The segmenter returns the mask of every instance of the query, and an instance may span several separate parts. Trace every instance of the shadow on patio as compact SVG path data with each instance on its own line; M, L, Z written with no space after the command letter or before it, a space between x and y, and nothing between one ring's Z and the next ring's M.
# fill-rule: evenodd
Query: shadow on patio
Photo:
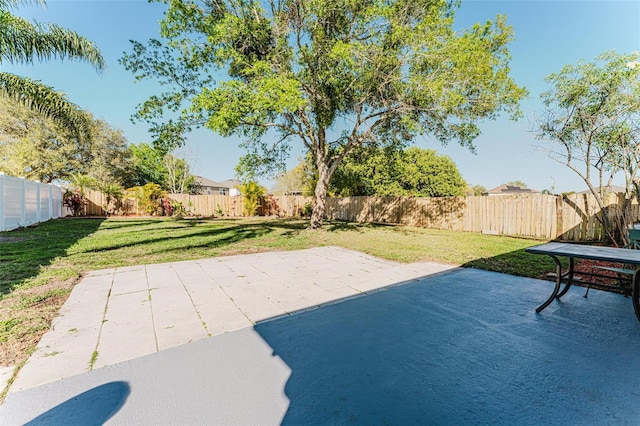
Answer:
M538 315L534 310L550 293L553 283L468 268L424 277L361 297L344 299L322 307L259 323L251 328L245 328L10 394L0 409L0 424L18 424L45 419L49 414L65 414L76 397L90 395L105 384L126 382L129 391L121 400L108 398L94 401L114 424L416 424L474 424L533 425L636 424L640 416L640 376L632 369L640 363L640 327L629 298L610 293L591 291L587 300L583 288L574 288Z
M640 377L628 368L640 364L640 325L634 314L630 299L615 294L593 291L584 299L584 289L574 288L559 302L555 302L539 315L534 310L549 295L552 283L468 268L430 277L373 294L256 325L255 329L292 372L284 391L290 403L282 423L289 424L495 424L633 424L640 418Z

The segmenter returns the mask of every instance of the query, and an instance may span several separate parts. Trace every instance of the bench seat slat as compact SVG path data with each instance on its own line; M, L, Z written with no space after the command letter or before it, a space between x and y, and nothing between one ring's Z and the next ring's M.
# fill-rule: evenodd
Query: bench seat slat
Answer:
M607 270L622 274L628 275L632 275L636 272L632 269L622 268L611 267L599 266L594 266L594 268L605 270Z

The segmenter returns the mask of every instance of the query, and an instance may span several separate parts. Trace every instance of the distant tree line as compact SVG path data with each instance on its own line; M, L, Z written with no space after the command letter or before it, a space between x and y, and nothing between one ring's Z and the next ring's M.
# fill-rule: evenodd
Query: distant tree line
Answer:
M332 196L405 196L428 197L462 196L467 194L470 190L455 164L448 156L440 155L434 150L412 147L402 150L392 148L362 147L357 149L339 165L329 186L328 194ZM314 171L314 164L310 161L303 161L290 171L280 176L272 190L275 194L297 194L312 195L316 185L317 175Z
M190 173L189 166L185 159L179 158L171 153L164 152L144 143L130 145L121 130L115 129L103 120L93 119L89 113L84 112L90 119L90 137L80 137L64 125L29 108L7 96L0 96L0 170L8 174L49 183L55 181L62 182L71 180L76 175L86 175L102 183L116 184L126 188L153 182L170 192L197 192L198 188L194 177Z

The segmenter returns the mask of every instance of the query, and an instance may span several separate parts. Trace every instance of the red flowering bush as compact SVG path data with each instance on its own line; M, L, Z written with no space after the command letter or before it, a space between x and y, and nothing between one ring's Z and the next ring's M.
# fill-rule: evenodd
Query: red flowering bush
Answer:
M85 198L82 194L79 189L75 189L72 191L67 189L63 197L63 205L67 206L71 210L74 217L79 216L82 211L87 203Z

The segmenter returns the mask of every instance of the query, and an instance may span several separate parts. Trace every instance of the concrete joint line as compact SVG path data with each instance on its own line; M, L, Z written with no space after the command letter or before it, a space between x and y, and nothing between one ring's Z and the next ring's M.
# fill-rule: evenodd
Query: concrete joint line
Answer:
M224 288L223 286L219 285L218 286L226 296L229 299L242 315L246 317L249 322L253 325L257 324L256 323L256 322L249 317L240 307L235 301L227 292Z
M209 273L206 269L202 268L206 275L211 278L213 282L217 283L218 287L238 310L252 325L256 324L239 306L235 301L218 281L218 280ZM223 265L231 272L235 272L233 269L226 265Z
M152 289L149 282L148 270L145 266L144 271L145 275L145 279L147 286L148 298L149 302L149 306L154 337L155 351L159 353L159 348L158 337L156 329L155 322L153 307L153 302L151 292Z
M174 270L174 271L183 288L186 293L197 316L206 333L210 338L212 335L208 329L208 328L203 319L193 299L180 275ZM204 271L204 270L199 264L198 266L199 268Z
M113 296L115 297L127 295L139 293L145 293L151 290L153 290L153 288L147 288L149 289L139 290L138 290L130 292L119 293Z
M106 319L106 315L108 310L109 302L111 298L111 295L116 274L113 273L110 286L104 306L101 324L100 324L97 338L92 357L88 362L89 370L93 370L93 367L99 355L99 347L103 329Z

